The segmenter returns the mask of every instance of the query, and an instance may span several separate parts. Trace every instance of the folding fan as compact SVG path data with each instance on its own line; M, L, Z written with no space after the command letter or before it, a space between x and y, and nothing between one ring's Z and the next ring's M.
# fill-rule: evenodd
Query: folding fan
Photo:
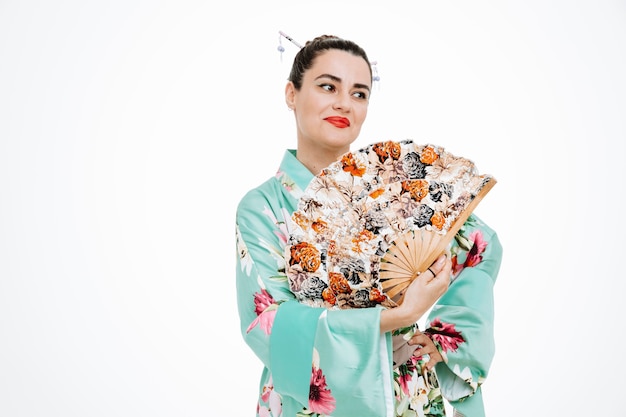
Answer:
M432 144L418 145L411 140L379 142L345 154L315 177L304 192L293 215L288 242L285 249L286 271L291 289L300 301L312 305L333 308L369 307L378 304L392 307L401 303L403 292L414 279L428 268L440 254L447 250L453 238L481 200L497 181L492 176L479 173L472 160L453 155L441 147Z

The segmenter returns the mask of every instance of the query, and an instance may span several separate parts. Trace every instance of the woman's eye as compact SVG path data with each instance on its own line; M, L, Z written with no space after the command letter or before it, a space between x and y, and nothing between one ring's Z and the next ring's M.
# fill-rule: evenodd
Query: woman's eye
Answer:
M353 93L354 96L360 99L367 99L367 93L359 91Z
M324 84L320 85L321 88L327 91L334 91L335 89L333 85L329 84Z

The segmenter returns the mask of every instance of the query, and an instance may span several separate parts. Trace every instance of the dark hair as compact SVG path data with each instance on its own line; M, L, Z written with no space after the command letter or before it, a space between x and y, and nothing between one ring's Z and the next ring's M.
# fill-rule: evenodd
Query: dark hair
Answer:
M335 49L349 52L356 56L362 57L366 62L370 71L370 76L372 76L372 71L370 63L365 51L358 45L354 42L331 35L321 35L306 43L298 52L294 59L288 80L292 82L296 90L300 90L304 73L311 68L315 59L324 52L328 50Z

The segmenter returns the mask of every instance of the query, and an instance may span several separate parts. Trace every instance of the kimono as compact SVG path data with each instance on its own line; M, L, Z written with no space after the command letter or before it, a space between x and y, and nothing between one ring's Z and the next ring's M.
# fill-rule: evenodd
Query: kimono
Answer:
M285 271L284 249L289 235L290 217L297 208L300 196L314 175L296 159L295 150L287 150L276 175L244 195L237 208L236 219L237 262L236 281L240 329L244 340L263 364L256 415L263 417L325 416L342 417L440 416L445 414L443 398L466 417L484 416L480 386L487 375L494 352L493 329L493 288L499 268L502 249L495 232L473 215L466 222L451 249L454 272L451 286L429 313L426 330L445 360L436 365L436 374L422 374L421 365L429 358L412 356L405 364L394 365L392 334L379 332L381 306L343 310L324 309L299 303L290 288ZM416 326L395 331L395 336L410 338Z

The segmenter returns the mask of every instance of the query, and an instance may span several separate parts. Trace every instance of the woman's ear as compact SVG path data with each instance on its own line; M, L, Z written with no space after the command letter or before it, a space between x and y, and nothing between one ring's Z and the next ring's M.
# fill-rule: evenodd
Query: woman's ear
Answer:
M295 98L296 90L294 85L293 82L289 81L286 85L285 90L285 101L289 109L292 110L295 108Z

